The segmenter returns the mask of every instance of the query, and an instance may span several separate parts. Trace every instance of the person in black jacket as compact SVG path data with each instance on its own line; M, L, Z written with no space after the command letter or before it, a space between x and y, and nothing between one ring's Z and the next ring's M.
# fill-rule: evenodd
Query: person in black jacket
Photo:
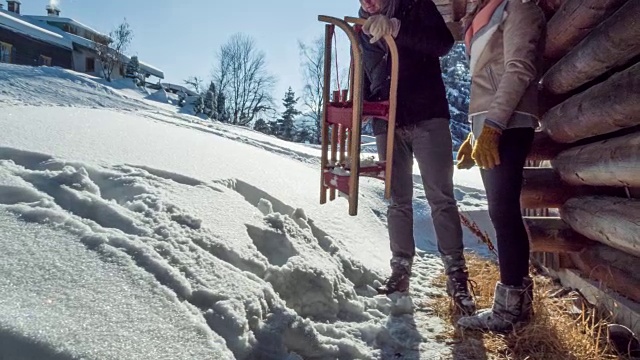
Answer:
M474 314L476 305L468 290L468 272L463 251L462 230L453 189L453 159L452 139L449 127L450 114L439 59L451 50L455 40L432 0L360 0L360 17L367 19L359 38L362 46L365 77L365 101L387 100L389 96L391 59L385 41L380 39L385 35L393 35L399 51L399 72L398 97L391 185L391 202L388 208L388 224L392 255L391 264L391 276L378 291L385 294L408 291L415 249L413 229L413 160L414 154L420 170L427 200L430 206L438 247L448 279L447 289L457 306L466 314ZM373 125L380 159L386 158L386 140L387 124L385 120L373 118Z

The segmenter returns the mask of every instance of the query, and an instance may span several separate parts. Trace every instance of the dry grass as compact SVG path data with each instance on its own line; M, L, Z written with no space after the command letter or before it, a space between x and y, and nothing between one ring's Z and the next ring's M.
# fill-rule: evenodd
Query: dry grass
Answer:
M506 335L490 333L485 334L478 332L461 332L457 328L439 337L453 346L455 359L561 359L565 360L580 359L618 359L606 341L607 323L602 320L598 320L594 309L585 309L581 314L573 315L569 310L575 307L576 293L568 294L562 297L552 297L548 295L558 289L546 278L536 275L534 293L534 317L530 323ZM499 272L495 263L470 256L468 260L471 280L475 282L474 290L479 309L490 307L496 282L499 278ZM435 299L426 305L438 316L454 325L460 315L454 314L452 302ZM436 281L436 286L445 286L445 277L441 276Z

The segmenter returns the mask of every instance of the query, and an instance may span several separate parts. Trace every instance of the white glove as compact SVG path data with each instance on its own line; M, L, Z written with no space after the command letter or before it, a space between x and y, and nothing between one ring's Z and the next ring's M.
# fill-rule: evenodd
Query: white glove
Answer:
M386 15L373 15L367 19L363 27L363 30L365 34L372 36L370 43L372 44L380 40L383 36L390 35L395 38L397 36L400 29L400 22L397 18L393 18L389 19Z

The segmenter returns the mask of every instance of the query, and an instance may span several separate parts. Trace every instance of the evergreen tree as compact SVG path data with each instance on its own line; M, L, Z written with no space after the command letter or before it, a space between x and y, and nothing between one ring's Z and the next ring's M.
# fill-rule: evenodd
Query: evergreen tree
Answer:
M194 103L194 115L198 115L204 112L204 98L201 94L200 96L198 96Z
M269 127L269 133L272 135L276 136L280 136L280 127L279 125L280 121L278 120L274 120L276 121L270 121L268 125Z
M208 90L205 96L204 101L204 112L209 118L218 119L217 112L218 111L217 106L217 94L215 84L211 82Z
M258 119L257 121L256 119L254 126L254 130L267 134L269 134L271 133L269 124L263 119Z
M307 142L305 141L309 141L311 142L313 140L312 137L313 134L308 127L302 127L298 132L297 137L297 141L303 143Z
M302 113L295 108L298 100L295 96L295 94L290 86L288 90L285 94L283 101L283 105L285 109L280 120L282 128L282 132L280 135L283 139L292 141L294 138L296 129L294 124L295 116L296 116Z
M125 75L127 77L136 79L140 70L140 66L138 57L133 55L127 65Z
M468 121L468 114L470 93L471 79L464 44L457 44L453 48L447 55L441 58L442 75L447 93L447 99L449 103L450 113L451 118L450 127L452 133L454 149L457 149L467 136L470 130L470 125Z
M216 107L217 111L216 110L217 119L220 121L228 121L228 117L226 111L226 97L222 91L219 91L217 95Z

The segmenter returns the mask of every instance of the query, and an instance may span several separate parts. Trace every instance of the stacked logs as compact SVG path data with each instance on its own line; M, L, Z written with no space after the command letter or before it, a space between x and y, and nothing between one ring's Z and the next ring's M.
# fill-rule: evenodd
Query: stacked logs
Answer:
M583 277L599 283L633 301L640 303L640 202L640 190L640 0L566 0L549 21L545 54L547 69L542 79L542 101L554 102L541 118L541 131L537 133L529 160L548 161L550 168L525 168L521 202L524 209L558 208L559 217L525 217L532 251L561 254ZM631 325L638 331L640 325Z

